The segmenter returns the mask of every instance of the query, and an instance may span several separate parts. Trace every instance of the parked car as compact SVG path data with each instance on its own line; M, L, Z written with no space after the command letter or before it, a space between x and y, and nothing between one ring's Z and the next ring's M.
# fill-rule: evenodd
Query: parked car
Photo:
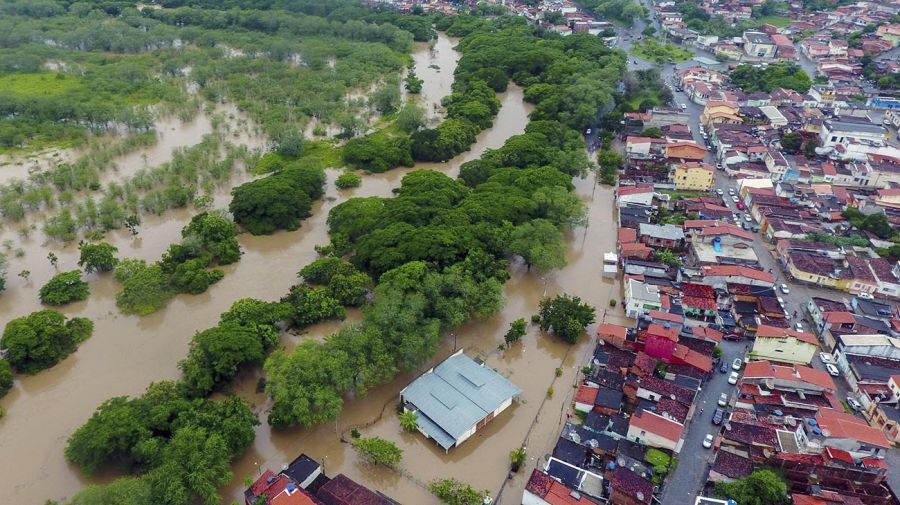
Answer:
M716 192L719 196L722 196L723 194L724 193L722 189L717 189Z
M721 424L724 418L724 410L721 408L717 408L715 412L713 417L712 422L717 425Z
M832 364L826 364L825 367L827 371L830 375L835 377L840 376L840 373L838 369Z
M748 223L753 221L752 217L748 214L745 214L744 217L743 217L746 222L748 222Z
M820 360L821 360L823 364L834 364L835 362L833 356L829 353L824 352L820 352L819 354Z
M733 188L729 188L728 191L729 195L735 196L735 190Z
M724 407L728 404L728 397L727 393L721 393L717 403L719 406Z
M739 198L736 196L732 196L732 201L735 203L739 203Z
M784 299L781 297L777 297L777 300L781 307L783 308L785 303Z
M751 226L751 231L755 232L759 232L760 231L760 227L758 225L755 225Z
M858 411L862 409L862 405L856 400L849 396L846 399L847 403L852 410Z
M874 298L870 293L862 292L858 294L857 297L861 299L871 300Z
M732 369L736 371L740 370L743 364L742 360L740 358L736 358L733 362L732 365Z
M720 364L719 369L720 373L727 373L728 371L728 367L727 362L723 361Z
M733 385L737 384L738 378L739 378L739 374L735 371L736 372L731 372L731 373L728 379L728 383Z
M783 294L789 294L790 292L790 291L787 285L783 283L779 287Z
M795 327L796 331L801 332L805 332L804 327L801 322L797 322L795 325Z
M729 334L725 334L723 338L726 340L733 341L739 341L743 339L740 335L733 333Z
M736 203L737 210L745 210L745 206L742 202L738 201Z
M702 443L703 447L706 448L711 448L713 444L714 438L712 434L707 434Z

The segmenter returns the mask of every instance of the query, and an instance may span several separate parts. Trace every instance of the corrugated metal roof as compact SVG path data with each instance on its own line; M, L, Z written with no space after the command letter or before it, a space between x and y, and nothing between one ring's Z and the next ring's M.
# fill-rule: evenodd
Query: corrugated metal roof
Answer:
M418 412L420 427L446 449L453 445L458 438L486 416L501 406L505 401L520 394L521 390L505 378L491 369L481 366L471 358L460 353L446 359L431 371L420 376L401 392L404 401L412 405Z

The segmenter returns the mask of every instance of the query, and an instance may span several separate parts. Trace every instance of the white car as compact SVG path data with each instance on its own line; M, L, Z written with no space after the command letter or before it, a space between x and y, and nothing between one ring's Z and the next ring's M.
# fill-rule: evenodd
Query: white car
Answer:
M739 202L739 198L738 197L733 195L732 197L732 201L735 203L737 203Z
M719 406L724 407L727 405L728 401L728 397L727 393L722 393L719 398L718 402L717 402Z
M840 375L839 370L832 364L826 364L825 367L828 373L832 376L836 377Z
M744 220L749 223L753 221L752 217L748 214L745 214L744 216Z
M722 189L717 189L716 192L719 196L722 196L724 193Z
M706 448L711 448L713 444L714 438L712 434L707 434L702 443L703 447Z
M859 411L863 406L856 400L851 397L848 396L846 399L847 403L850 407L851 409Z
M785 302L783 298L781 297L777 297L777 300L779 304L783 307L784 307Z
M783 283L780 286L780 290L781 290L783 294L789 294L790 291L787 285Z
M869 293L863 292L862 292L857 295L858 298L862 299L871 300L875 298Z
M732 385L738 384L737 383L739 376L740 375L736 372L732 372L729 377L728 379L728 383Z
M736 358L733 362L732 365L732 369L736 371L740 370L743 364L742 360L740 358Z
M804 328L801 322L797 322L795 326L796 331L800 332L804 332Z
M728 191L730 195L734 196L735 194L735 190L733 188L729 188L729 190Z
M827 365L830 364L834 364L835 362L833 357L831 354L823 352L819 352L819 356L822 363Z

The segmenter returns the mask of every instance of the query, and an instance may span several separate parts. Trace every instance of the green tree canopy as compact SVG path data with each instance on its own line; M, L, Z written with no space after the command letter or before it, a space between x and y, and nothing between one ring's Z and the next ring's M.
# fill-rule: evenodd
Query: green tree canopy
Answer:
M77 270L57 274L52 278L43 286L39 289L39 296L42 303L50 305L64 305L72 302L85 300L89 296L90 290L88 284L81 279L81 272Z
M789 503L787 484L779 474L767 468L762 468L756 470L747 477L730 482L721 482L716 484L716 494L724 498L732 499L741 504L754 505L780 505Z
M378 437L356 439L353 443L353 447L361 457L371 463L384 465L392 468L397 466L401 460L403 451L392 442Z
M83 242L79 247L80 255L78 263L85 273L102 272L112 271L115 267L118 261L115 255L118 251L117 247L105 242L95 243L95 244Z
M544 331L551 331L570 343L574 343L587 325L593 323L595 319L595 309L582 301L579 297L571 297L564 294L551 298L546 298L541 301L539 313L541 317L540 327Z
M0 341L0 347L8 351L6 358L10 364L18 370L27 373L34 373L52 366L76 350L78 344L90 337L93 330L93 322L85 318L72 318L67 320L65 316L53 310L42 310L23 317L13 319L7 323Z

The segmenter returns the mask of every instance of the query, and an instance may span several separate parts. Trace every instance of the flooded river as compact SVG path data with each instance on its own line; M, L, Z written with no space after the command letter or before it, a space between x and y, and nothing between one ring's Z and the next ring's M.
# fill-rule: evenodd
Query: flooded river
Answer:
M503 287L507 306L493 318L468 324L446 340L434 362L447 356L456 344L471 355L479 355L523 389L522 400L455 451L445 454L419 435L401 433L394 409L397 394L416 374L401 375L362 398L348 398L338 421L313 428L272 432L264 421L269 400L255 391L259 372L246 373L235 381L235 391L252 402L262 421L254 444L234 466L233 483L222 489L223 503L241 500L244 477L254 476L265 467L276 469L303 452L324 463L327 474L343 473L408 505L438 503L422 485L437 477L455 477L494 494L505 484L510 451L527 441L529 467L507 482L500 503L519 503L525 480L540 456L552 447L577 374L590 347L588 338L571 347L530 327L528 335L510 350L497 351L510 321L535 313L541 296L563 292L578 295L597 307L600 320L610 297L620 299L619 284L601 278L601 255L615 246L611 190L595 187L593 176L576 182L577 192L589 206L590 225L569 234L568 267L543 277L514 263L510 281ZM87 480L62 457L66 439L104 400L117 395L140 395L150 382L179 377L177 362L186 355L191 335L216 323L220 314L239 298L278 299L295 282L294 273L317 256L313 246L328 243L326 220L329 209L353 196L389 196L409 169L402 169L364 177L361 188L337 191L333 183L340 170L329 170L326 197L314 205L313 214L299 230L260 237L240 235L244 255L238 264L225 266L226 277L202 295L179 295L164 309L143 318L121 315L114 305L117 285L109 274L88 276L92 293L88 300L63 307L64 314L94 319L95 334L61 364L33 376L19 376L15 387L0 403L7 413L0 421L0 458L8 462L0 476L0 492L9 503L37 504L71 496L89 482L105 482L118 475L103 475ZM54 274L38 237L25 240L26 258L12 261L9 290L0 296L0 327L13 318L40 309L36 290ZM522 90L513 85L501 97L502 107L493 127L481 133L473 149L446 163L416 165L456 176L461 164L523 132L530 107L522 101ZM111 233L108 239L120 249L120 255L156 261L196 211L184 210L146 218L136 239L124 231ZM418 75L426 82L422 100L434 101L448 92L458 55L451 50L455 41L441 35L433 54L423 43L414 54ZM355 426L366 436L380 435L395 441L404 449L403 474L363 465L339 435ZM335 331L341 323L327 323L311 327L303 336L286 336L282 344L290 348L303 338L320 338ZM57 251L60 271L78 268L75 245ZM214 198L217 209L227 206L229 188L223 188ZM14 275L24 267L33 272L27 283ZM609 315L611 322L622 319L619 307ZM433 60L441 72L420 63ZM560 365L565 373L557 378L554 372ZM555 394L547 399L547 388L553 386Z

